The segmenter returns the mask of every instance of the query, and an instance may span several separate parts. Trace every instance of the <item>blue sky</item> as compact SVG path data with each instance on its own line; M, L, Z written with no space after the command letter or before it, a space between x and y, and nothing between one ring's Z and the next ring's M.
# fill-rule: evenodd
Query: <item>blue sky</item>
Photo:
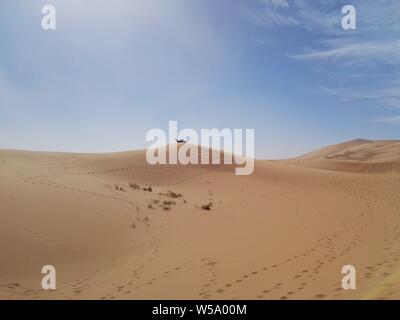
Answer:
M293 0L113 0L52 0L40 1L2 0L0 6L0 148L86 152L105 152L144 148L150 144L145 141L146 132L153 128L168 129L168 120L177 120L179 128L255 128L256 158L282 158L298 155L322 146L356 138L379 139L400 139L400 0L363 1ZM57 30L45 31L41 28L41 7L46 4L53 4L57 11ZM343 30L341 26L341 7L350 3L357 9L357 30Z

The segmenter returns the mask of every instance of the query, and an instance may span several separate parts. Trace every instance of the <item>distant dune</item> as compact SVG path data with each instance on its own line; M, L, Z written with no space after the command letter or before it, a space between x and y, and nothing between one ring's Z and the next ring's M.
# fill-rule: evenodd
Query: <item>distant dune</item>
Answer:
M287 161L289 163L307 167L319 168L327 170L344 171L366 173L377 173L400 174L400 140L387 140L375 141L360 139L354 140L322 148L315 151Z
M232 165L147 165L144 150L104 154L75 154L0 150L0 299L316 299L400 299L400 293L400 180L396 170L399 159L399 142L357 140L325 148L289 161L256 161L254 174L247 176L236 176ZM41 287L41 267L47 264L55 265L57 272L57 291L44 291ZM341 268L349 263L357 269L357 290L342 290L341 285Z

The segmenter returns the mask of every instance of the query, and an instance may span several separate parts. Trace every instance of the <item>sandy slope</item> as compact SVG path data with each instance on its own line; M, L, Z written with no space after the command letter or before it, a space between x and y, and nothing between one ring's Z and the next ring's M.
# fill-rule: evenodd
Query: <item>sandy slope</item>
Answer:
M231 166L148 166L143 151L96 155L0 151L0 299L20 298L81 299L145 299L150 298L199 299L303 299L400 298L400 180L397 174L372 174L331 171L303 167L284 162L257 161L254 174L250 176L235 176ZM41 290L41 266L51 264L57 268L57 290L52 292ZM341 290L341 267L348 263L357 268L357 290ZM152 186L152 192L134 189L134 182L142 188ZM201 210L201 204L214 203L210 211ZM168 191L180 193L183 197L174 198Z
M355 172L370 173L400 174L400 140L384 140L376 141L359 139L358 139L322 148L302 156L286 161L301 166L317 168L329 170Z

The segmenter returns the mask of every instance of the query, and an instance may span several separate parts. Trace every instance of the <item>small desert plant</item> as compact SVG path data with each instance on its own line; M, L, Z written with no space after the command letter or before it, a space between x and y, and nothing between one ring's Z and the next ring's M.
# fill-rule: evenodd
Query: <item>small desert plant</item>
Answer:
M168 200L163 200L162 204L165 206L169 206L177 204L174 202L176 201Z
M140 186L138 184L134 183L131 183L129 184L130 188L131 188L135 190L140 190Z
M129 226L134 229L136 228L136 224L134 223L133 223Z
M160 195L163 195L167 197L174 198L181 198L182 196L182 194L174 192L170 190L165 193Z
M171 206L176 204L175 201L169 200L163 200L160 206L163 210L167 211L171 210Z
M117 185L115 185L115 189L119 191L124 191L125 193L126 190L124 188Z
M144 187L143 190L145 191L152 192L152 187L150 186L148 187Z
M202 211L203 210L210 211L212 207L213 203L211 202L210 202L206 204L201 206Z
M149 204L148 207L150 209L155 210L155 207L151 204Z

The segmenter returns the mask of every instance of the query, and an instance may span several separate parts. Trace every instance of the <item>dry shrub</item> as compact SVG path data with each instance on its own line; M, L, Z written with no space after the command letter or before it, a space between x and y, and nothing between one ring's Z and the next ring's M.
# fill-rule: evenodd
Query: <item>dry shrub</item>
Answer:
M182 194L174 192L170 190L165 193L160 195L162 195L170 198L181 198L182 196Z
M126 190L124 188L117 185L115 185L115 189L119 191L124 191L125 193Z
M140 190L140 186L138 184L134 183L131 183L129 184L130 188L131 188L135 190Z
M166 206L169 206L177 204L174 202L176 201L168 200L163 200L162 204Z
M213 203L211 202L208 203L201 206L202 211L203 210L210 211L212 207Z

